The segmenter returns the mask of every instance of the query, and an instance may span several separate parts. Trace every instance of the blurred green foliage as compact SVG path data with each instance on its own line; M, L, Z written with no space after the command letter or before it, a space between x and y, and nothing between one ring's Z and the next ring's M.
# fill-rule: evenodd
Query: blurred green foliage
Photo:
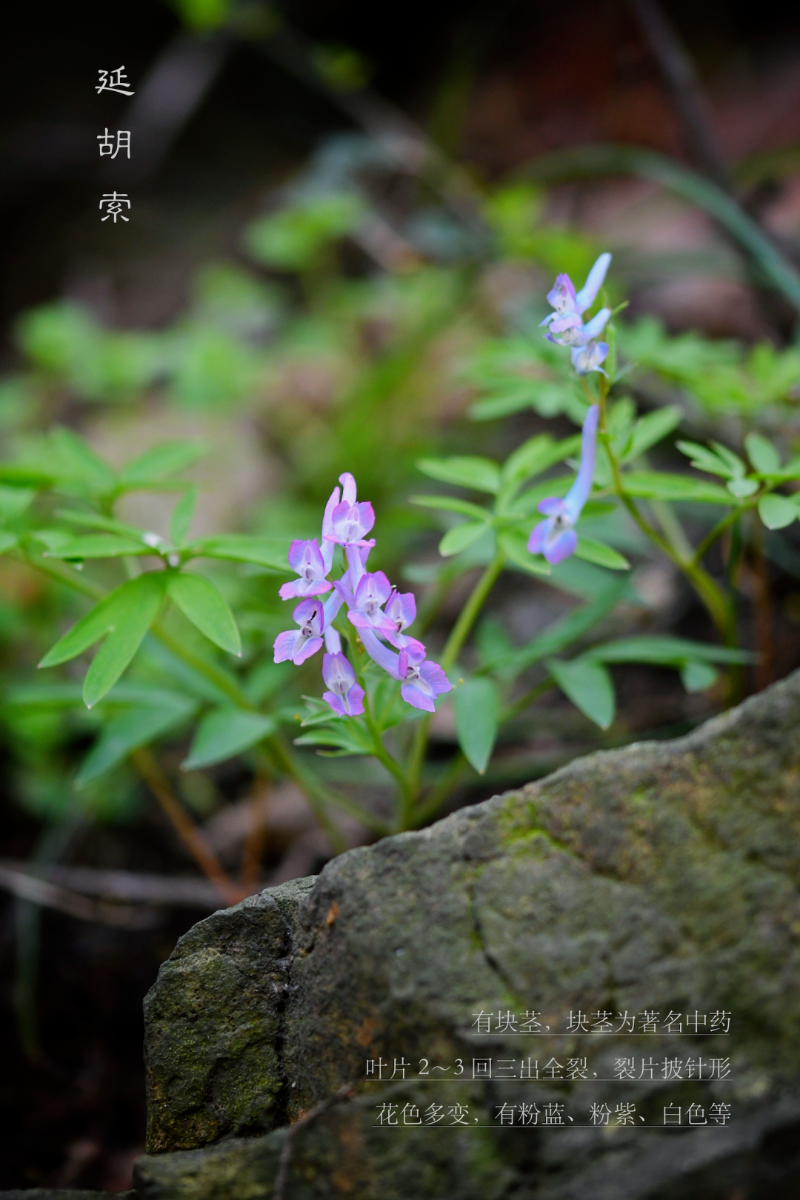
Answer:
M5 690L2 714L16 797L35 816L48 822L77 807L99 820L133 818L141 792L132 763L149 746L194 774L235 759L260 776L293 774L316 804L355 808L331 783L325 760L305 747L324 745L326 755L371 751L361 728L302 698L319 690L315 662L298 669L271 662L271 642L290 622L277 594L290 538L319 536L320 509L341 471L351 471L380 516L375 565L422 588L421 621L442 642L453 619L443 614L449 590L491 564L500 547L506 569L579 600L577 607L520 647L492 615L482 619L462 661L455 701L456 733L470 767L483 772L505 727L523 741L536 719L527 704L555 686L602 729L615 718L612 664L632 661L676 669L690 692L714 686L717 664L741 663L743 653L669 635L608 638L596 632L620 602L641 613L642 600L622 573L654 553L613 495L613 481L599 459L595 484L608 495L587 505L577 557L548 572L524 548L540 500L569 487L587 398L564 350L546 341L539 326L555 272L583 279L598 250L583 233L546 223L544 193L525 183L495 188L482 203L489 240L460 229L449 206L427 194L392 224L366 184L354 184L341 162L367 154L363 147L329 154L324 179L304 179L241 232L242 259L207 264L195 275L187 308L170 327L155 332L108 330L84 307L61 301L27 312L15 326L20 368L0 385L0 433L6 453L0 476L0 622ZM728 505L746 533L754 510L769 529L780 529L798 517L792 494L778 493L794 476L800 351L667 333L657 319L619 323L608 434L631 496L660 519L674 500L708 531L708 507ZM235 516L236 528L192 537L201 453L216 448L171 439L113 466L93 450L108 416L147 411L169 428L175 414L245 422L277 481L265 497L256 490ZM399 755L408 749L385 680L369 679L387 744ZM120 515L117 505L136 490L151 494L160 514L158 535ZM408 823L426 820L447 795L441 767L423 763L424 799ZM211 28L225 18L226 5L192 4L183 15L196 28ZM664 449L678 425L695 439L682 447L704 478L688 474L678 448ZM738 428L741 455L700 443ZM61 663L57 682L32 683L33 667ZM98 640L102 645L80 685L74 666ZM420 496L420 472L451 490ZM388 826L383 815L357 811L378 832Z

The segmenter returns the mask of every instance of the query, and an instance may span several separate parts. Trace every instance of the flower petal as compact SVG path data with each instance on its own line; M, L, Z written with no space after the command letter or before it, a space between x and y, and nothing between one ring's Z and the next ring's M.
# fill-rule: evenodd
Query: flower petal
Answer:
M333 585L330 581L323 579L308 582L302 578L282 585L279 590L279 595L282 600L307 596L321 595L329 591Z
M322 699L326 701L338 716L342 716L349 715L342 697L334 693L327 691L323 692Z
M611 253L602 253L592 267L583 288L576 295L576 307L578 312L582 313L591 307L603 282L612 258Z
M342 486L342 501L351 506L356 503L357 489L356 481L351 473L346 472L339 476L339 481Z
M421 690L419 686L415 683L408 683L404 682L401 686L401 695L404 700L413 707L433 713L435 710L435 705L433 697Z
M559 313L574 311L576 303L576 295L574 286L569 276L565 274L558 274L553 287L547 295L548 303Z
M346 657L341 653L330 654L326 653L323 658L322 674L325 684L332 690L341 695L345 694L356 681L355 672Z
M347 711L350 716L358 716L364 713L364 703L365 691L359 684L355 683L348 691L344 698Z
M557 497L547 497L537 505L538 511L547 516L555 516L564 514L564 499Z
M585 345L601 333L611 315L611 310L607 308L602 308L590 321L583 325L579 338L575 340L572 344L579 345Z
M293 658L297 642L301 637L299 630L291 630L280 633L276 638L274 644L274 662L278 663L289 660Z
M421 665L419 669L421 677L431 690L435 696L452 691L452 685L448 679L443 669L436 663L427 659Z
M315 654L323 645L323 641L322 637L313 637L304 641L302 645L297 647L292 659L295 665L300 665L307 659Z
M532 554L543 554L547 537L552 525L552 520L548 519L537 524L533 529L528 539L527 548L528 552Z
M561 531L550 541L544 546L544 556L549 563L555 565L573 553L577 547L577 535L573 529L569 528Z
M597 432L599 417L599 406L591 405L587 411L582 428L582 445L579 471L573 484L563 501L564 510L571 524L575 524L591 490L595 461Z

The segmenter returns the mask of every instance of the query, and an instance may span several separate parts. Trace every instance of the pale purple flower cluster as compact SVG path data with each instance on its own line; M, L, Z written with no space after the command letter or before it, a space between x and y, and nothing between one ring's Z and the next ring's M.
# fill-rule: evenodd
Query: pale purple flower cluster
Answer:
M612 256L605 252L595 262L582 289L577 294L571 279L565 274L558 275L553 288L547 295L547 300L555 311L547 316L540 324L548 326L547 338L554 343L570 347L573 367L578 374L587 374L592 371L602 371L602 364L608 354L608 344L597 340L611 314L611 309L603 308L589 322L583 323L583 314L591 307L603 282Z
M574 526L590 494L594 469L599 410L597 405L591 405L583 422L581 463L575 480L565 498L549 497L539 503L538 510L548 518L535 526L530 535L527 547L531 554L542 554L549 563L556 564L576 551L578 541Z
M292 542L288 558L299 579L283 585L279 593L282 599L303 597L292 614L299 628L278 634L274 646L274 662L290 660L299 665L322 648L324 641L323 677L328 689L322 696L338 716L358 716L364 712L364 689L358 684L353 667L342 652L340 635L332 625L342 605L346 605L348 617L369 656L401 685L401 696L411 706L433 712L435 697L452 689L442 668L427 659L424 644L403 632L417 616L413 593L397 593L383 572L368 573L365 567L375 539L365 539L376 521L371 503L356 501L356 483L352 475L345 472L328 500L323 519L321 545L316 540ZM330 581L327 577L333 565L335 545L342 545L348 567L340 580ZM324 604L318 597L330 592Z

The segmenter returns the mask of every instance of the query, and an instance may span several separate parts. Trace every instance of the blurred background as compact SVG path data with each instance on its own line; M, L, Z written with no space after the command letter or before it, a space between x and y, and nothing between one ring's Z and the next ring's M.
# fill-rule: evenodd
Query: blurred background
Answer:
M115 464L165 438L199 438L213 448L194 473L201 488L198 533L238 530L313 536L336 474L348 468L380 512L383 563L426 600L438 586L435 520L406 502L422 482L413 465L422 452L504 454L538 430L572 433L547 362L524 350L556 271L581 279L600 250L613 251L612 298L629 300L624 347L638 367L633 389L644 406L679 402L693 436L739 443L745 418L797 450L800 355L794 343L797 312L719 218L719 195L728 196L800 267L800 15L755 3L489 2L390 6L331 0L270 6L255 0L136 0L116 6L87 1L46 11L15 5L0 54L0 434L7 456L55 423L75 428ZM181 933L218 904L140 779L118 773L78 796L72 780L95 731L91 723L14 704L13 694L60 630L65 610L57 588L6 557L0 561L0 669L3 678L0 950L3 984L0 1187L71 1186L124 1190L144 1135L141 999ZM266 793L246 755L208 774L176 772L185 745L163 751L185 804L221 861L251 889L320 870L332 850L301 794L286 782ZM474 803L597 747L684 733L721 707L720 691L685 692L674 673L632 665L615 673L620 712L605 734L556 697L504 745L486 776L466 783L453 803ZM786 530L739 570L742 643L761 654L746 683L754 691L800 665L800 546ZM649 554L632 528L620 547L636 561L635 585L608 621L605 634L654 630L713 640L706 617L673 569ZM483 635L527 639L596 591L597 578L578 570L552 586L519 576L497 590ZM341 758L327 767L340 785L367 799L378 784L360 760ZM128 517L164 532L164 497L131 499ZM98 71L123 67L133 97L96 91ZM98 153L103 132L131 131L132 157ZM100 198L113 191L129 199L128 220L101 220ZM437 715L435 752L448 755L454 732L446 709ZM23 864L48 881L49 891L24 891ZM351 846L372 836L348 818L340 831ZM262 638L274 628L253 610L250 634ZM464 595L456 586L441 611L452 616Z

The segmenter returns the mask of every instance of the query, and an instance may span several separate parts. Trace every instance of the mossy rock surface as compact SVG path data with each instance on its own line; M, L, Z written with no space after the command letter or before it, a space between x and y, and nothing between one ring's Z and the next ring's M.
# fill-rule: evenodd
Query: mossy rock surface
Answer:
M148 997L149 1151L162 1153L141 1159L139 1187L147 1197L269 1197L288 1123L316 1111L292 1134L289 1196L533 1196L556 1200L569 1197L723 1197L741 1180L777 1198L797 1192L800 1124L800 673L677 741L641 744L580 759L542 781L459 812L424 831L400 835L340 856L314 880L296 881L205 920L184 937ZM476 1128L376 1128L380 1104L451 1105L467 1086L469 1114L482 1114ZM587 1013L660 1013L659 1033L613 1037L566 1034L568 1013ZM575 1128L503 1128L496 1123L500 1106L562 1102ZM456 1080L456 1063L481 1058L539 1061L540 1079ZM731 1104L731 1124L678 1129L657 1127L665 1106ZM730 1058L731 1075L722 1080L662 1078L663 1060ZM643 1127L585 1127L592 1104L615 1105L632 1102ZM524 1036L501 1029L497 1014L536 1011L547 1034ZM663 1027L668 1013L707 1014L706 1026L675 1039ZM585 1078L546 1080L540 1074L548 1061L586 1060ZM614 1081L616 1061L652 1057L655 1076ZM414 1079L422 1062L450 1067L437 1078ZM390 1064L380 1081L364 1077L367 1059ZM710 1015L731 1012L730 1034L710 1028ZM490 1037L475 1031L477 1013L495 1013ZM319 1109L347 1084L355 1098ZM406 1079L389 1079L395 1059L407 1061ZM180 1171L196 1172L190 1193L177 1181ZM346 1167L355 1145L360 1175ZM203 1191L202 1178L231 1179Z

